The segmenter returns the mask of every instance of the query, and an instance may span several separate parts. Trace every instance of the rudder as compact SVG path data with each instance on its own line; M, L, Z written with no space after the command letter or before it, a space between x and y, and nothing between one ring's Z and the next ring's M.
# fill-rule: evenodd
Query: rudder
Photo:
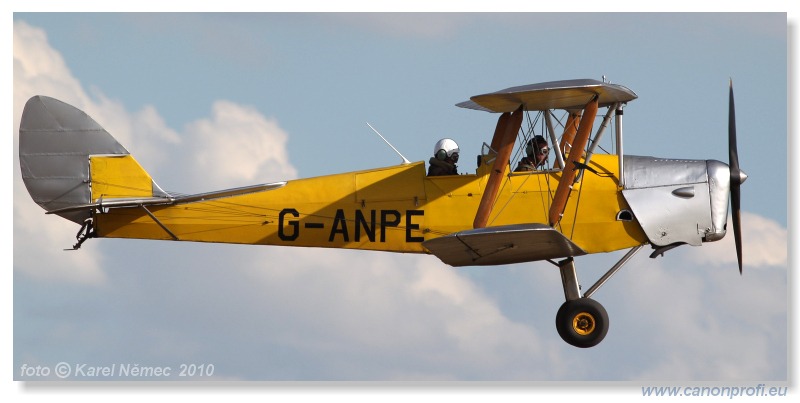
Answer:
M114 197L163 197L167 196L116 139L84 112L64 102L45 96L38 95L29 99L24 108L19 128L19 156L23 182L34 201L49 212L87 205L106 195ZM80 224L91 216L91 210L55 212L60 216ZM121 181L135 179L133 186L126 186ZM149 181L149 186L140 186ZM115 189L109 194L109 189Z

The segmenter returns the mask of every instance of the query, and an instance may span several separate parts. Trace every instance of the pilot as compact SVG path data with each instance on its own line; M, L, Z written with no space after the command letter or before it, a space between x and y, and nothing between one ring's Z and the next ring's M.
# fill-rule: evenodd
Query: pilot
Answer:
M529 140L526 146L526 156L520 160L515 172L533 171L543 167L548 158L549 150L548 144L544 137L540 135L537 135Z
M428 176L457 175L457 168L456 163L458 162L460 149L457 144L453 139L445 138L438 141L434 147L434 157L430 158L428 172Z

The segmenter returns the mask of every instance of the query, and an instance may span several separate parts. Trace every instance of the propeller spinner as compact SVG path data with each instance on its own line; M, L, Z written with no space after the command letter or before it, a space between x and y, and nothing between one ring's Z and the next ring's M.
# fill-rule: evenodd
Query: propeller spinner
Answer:
M728 124L729 138L729 164L731 181L730 182L732 219L737 256L740 275L742 274L742 251L741 228L741 219L740 208L741 204L740 189L741 185L746 181L747 177L746 173L740 169L739 165L736 135L734 98L732 80L730 81L729 104L729 120Z

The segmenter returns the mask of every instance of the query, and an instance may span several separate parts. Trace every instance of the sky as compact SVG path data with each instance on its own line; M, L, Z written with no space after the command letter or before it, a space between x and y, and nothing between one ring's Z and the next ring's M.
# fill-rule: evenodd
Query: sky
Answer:
M31 366L136 364L146 366L214 365L211 377L190 380L259 381L520 381L586 385L700 382L781 384L789 379L787 40L786 14L580 13L295 14L13 13L13 225L13 379L50 380L56 377L21 376ZM191 193L394 165L400 158L366 127L368 121L412 161L427 160L437 139L451 136L461 146L460 172L469 171L482 142L490 142L497 116L453 106L475 95L539 81L603 77L632 89L640 97L625 107L625 153L665 157L727 160L728 79L734 80L740 164L750 177L743 187L744 275L738 275L732 237L698 248L680 247L655 260L644 250L593 296L608 309L612 325L603 343L591 349L575 349L558 338L553 322L564 297L557 268L542 262L486 268L451 268L432 256L353 251L102 239L88 240L79 251L68 252L79 226L43 212L28 196L19 174L17 129L24 102L36 93L56 97L87 112L127 148L165 191ZM589 286L622 256L623 251L576 259L583 287Z

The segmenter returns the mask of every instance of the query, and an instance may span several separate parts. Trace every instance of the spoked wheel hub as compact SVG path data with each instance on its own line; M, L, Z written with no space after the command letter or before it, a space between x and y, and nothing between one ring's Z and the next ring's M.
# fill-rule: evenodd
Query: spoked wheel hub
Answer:
M590 334L594 331L595 327L595 319L590 313L586 312L582 312L573 317L573 328L576 333L580 335L585 336Z

